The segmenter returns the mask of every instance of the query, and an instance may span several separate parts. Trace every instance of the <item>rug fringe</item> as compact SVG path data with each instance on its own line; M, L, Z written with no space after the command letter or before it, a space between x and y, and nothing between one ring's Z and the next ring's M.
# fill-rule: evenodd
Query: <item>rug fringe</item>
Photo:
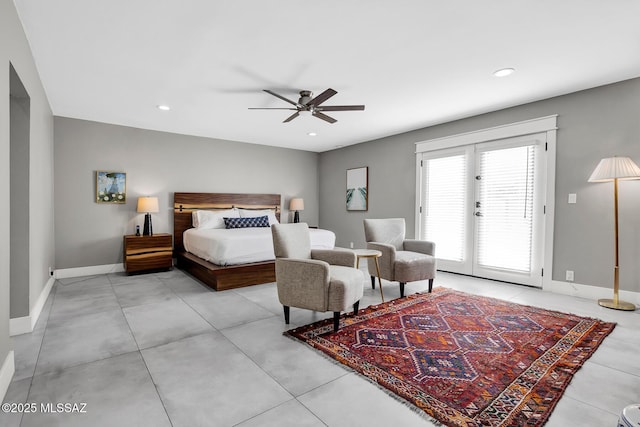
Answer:
M362 374L349 366L344 364L312 346L305 346L311 349L315 353L332 363L340 366L349 372L357 374L358 378L362 378L374 385L379 389L392 398L414 412L422 418L438 427L447 427L447 426L410 402L381 385L376 381L367 376ZM283 335L294 341L306 344L305 342L290 334L286 330ZM294 330L295 328L290 329Z

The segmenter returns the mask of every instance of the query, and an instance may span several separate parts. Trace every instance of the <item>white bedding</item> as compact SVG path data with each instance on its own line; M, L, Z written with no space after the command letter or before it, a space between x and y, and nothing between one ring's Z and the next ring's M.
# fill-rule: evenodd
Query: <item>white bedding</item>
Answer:
M260 228L220 229L196 229L192 228L185 231L183 235L183 243L186 251L215 264L224 266L271 260L275 259L272 238L271 229L267 227ZM311 249L333 249L335 244L335 235L332 231L321 229L310 229Z

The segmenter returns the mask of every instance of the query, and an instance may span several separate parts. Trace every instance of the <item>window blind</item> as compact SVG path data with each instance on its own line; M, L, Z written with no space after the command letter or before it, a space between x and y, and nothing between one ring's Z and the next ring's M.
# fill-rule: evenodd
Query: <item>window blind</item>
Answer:
M537 148L534 144L512 148L482 151L477 156L479 174L476 178L478 207L475 209L477 214L475 248L476 263L480 266L530 273L532 262L532 245L534 221L534 203L535 167Z
M467 162L465 153L444 157L423 159L423 193L425 197L422 219L423 239L435 242L438 259L461 261L465 260L465 217L467 186Z

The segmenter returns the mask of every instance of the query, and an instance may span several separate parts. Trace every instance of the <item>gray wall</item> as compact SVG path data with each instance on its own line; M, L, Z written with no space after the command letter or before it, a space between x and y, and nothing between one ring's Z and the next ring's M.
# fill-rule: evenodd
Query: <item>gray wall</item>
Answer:
M55 117L55 189L56 268L60 269L122 263L122 235L134 233L136 223L142 226L144 215L136 213L137 196L150 195L159 197L160 213L152 214L154 233L172 232L173 224L172 206L174 192L270 193L281 194L283 201L282 222L289 221L288 203L292 197L304 197L305 209L301 214L301 220L313 225L318 225L318 154L310 152L159 132L60 117ZM96 204L95 199L95 174L96 170L127 172L127 203L123 205Z
M30 97L29 192L23 196L28 198L29 212L22 213L29 218L29 309L33 308L48 280L48 267L53 265L54 236L53 223L53 117L23 30L12 0L0 0L0 186L0 190L3 194L10 195L10 89L9 64L13 65ZM10 348L9 333L10 270L10 242L7 237L10 233L10 202L5 198L5 209L0 209L0 235L6 237L0 240L0 364L4 362Z
M640 78L622 82L422 129L321 154L319 162L320 182L320 226L336 231L338 245L347 247L351 241L358 247L364 247L362 218L405 217L409 235L414 236L415 206L415 142L551 115L558 114L554 253L552 279L564 281L565 270L574 270L577 283L611 288L613 276L613 184L593 184L586 181L601 158L616 155L629 156L640 164ZM620 185L620 253L621 289L640 293L640 181L627 181ZM344 198L346 169L368 165L370 199L368 211L363 213L346 212ZM578 193L578 204L567 204L568 193Z

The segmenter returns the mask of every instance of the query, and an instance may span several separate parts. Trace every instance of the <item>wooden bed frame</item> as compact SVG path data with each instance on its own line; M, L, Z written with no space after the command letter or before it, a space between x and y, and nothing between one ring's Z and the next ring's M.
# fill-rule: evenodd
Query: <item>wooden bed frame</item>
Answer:
M271 282L275 282L275 261L269 261L229 266L222 266L211 263L185 251L183 243L183 232L192 227L192 214L194 210L242 208L249 209L275 209L278 220L280 219L281 206L281 196L274 194L247 194L175 192L174 197L174 255L177 259L177 267L188 272L217 291Z

